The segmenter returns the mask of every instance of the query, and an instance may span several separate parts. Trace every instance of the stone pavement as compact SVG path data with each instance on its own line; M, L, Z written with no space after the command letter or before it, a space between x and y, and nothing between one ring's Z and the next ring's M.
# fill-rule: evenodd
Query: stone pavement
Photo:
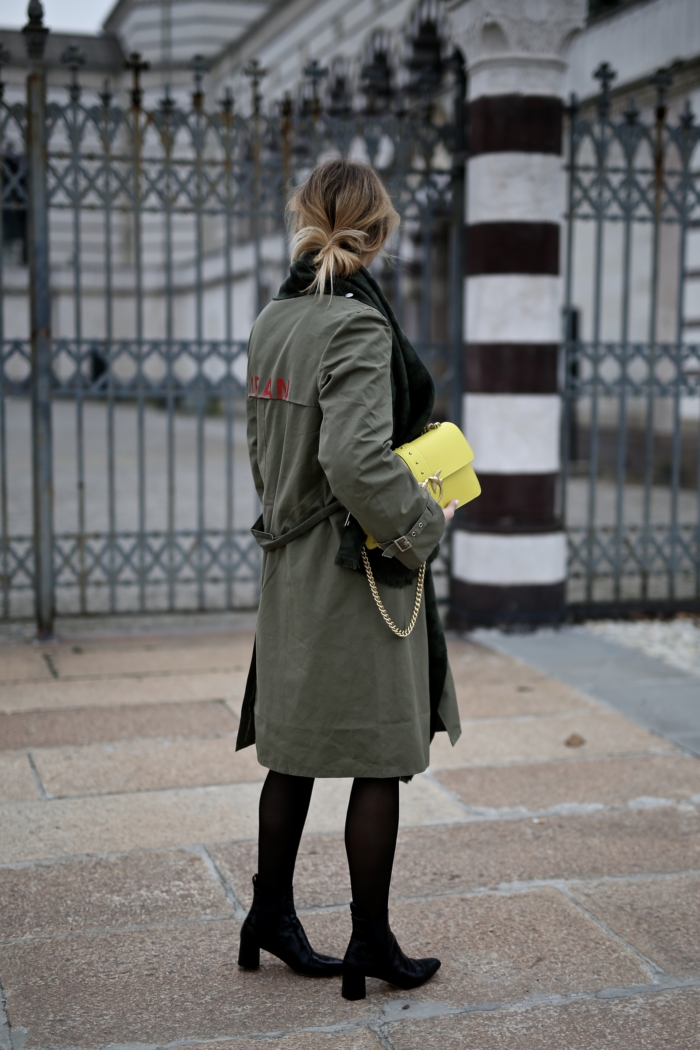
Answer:
M236 965L237 940L255 868L256 805L264 772L251 750L235 754L235 731L253 635L219 625L219 630L115 631L111 637L72 628L57 645L39 647L17 640L0 644L0 1044L1 1050L192 1047L198 1050L551 1050L687 1050L700 1044L700 760L606 706L503 652L457 637L449 643L465 728L455 750L439 735L428 772L401 788L402 820L393 886L392 922L405 950L440 955L443 967L431 983L409 994L371 980L365 1002L347 1003L340 997L340 982L301 979L264 952L261 971L244 974ZM342 954L349 934L349 886L341 837L348 782L318 782L296 872L296 896L306 926L317 948Z
M643 620L636 623L607 621L583 626L569 626L518 634L505 634L499 631L479 630L473 633L476 639L560 679L591 696L603 701L636 722L678 744L700 758L700 626L687 619L669 622ZM647 647L633 649L616 643L610 636L616 626L618 637L636 630L641 637L652 635L652 628L656 627L656 655L649 654ZM682 626L687 628L682 662L678 656L678 652L658 643L664 636ZM686 664L682 671L677 665Z

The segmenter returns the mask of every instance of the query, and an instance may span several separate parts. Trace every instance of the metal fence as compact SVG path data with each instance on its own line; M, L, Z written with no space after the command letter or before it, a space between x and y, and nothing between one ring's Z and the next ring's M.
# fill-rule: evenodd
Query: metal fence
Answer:
M641 111L632 99L614 108L610 90L615 73L605 64L596 73L602 88L593 112L582 112L574 99L569 110L568 189L562 494L569 541L569 601L581 609L697 609L700 593L700 223L700 133L689 106L672 112L667 102L670 74L661 70L652 81L653 96Z
M206 63L193 59L194 88L189 99L172 97L166 88L152 106L145 103L140 56L130 57L132 84L126 98L84 91L80 81L81 54L71 47L63 57L71 82L64 96L47 95L43 54L46 32L36 12L26 31L30 66L26 101L3 100L0 121L4 238L0 254L0 444L1 612L4 617L30 614L33 599L40 632L50 632L55 611L79 613L251 607L257 601L259 551L248 530L257 513L244 446L245 349L250 323L276 290L286 267L284 208L290 190L321 157L337 151L368 160L382 173L403 220L391 263L379 263L378 274L401 320L435 375L440 414L459 418L461 344L464 73L433 48L431 64L409 63L400 94L388 83L379 55L364 67L361 98L348 97L341 74L310 65L298 98L273 105L263 99L263 72L255 62L248 69L250 98L206 101L202 89Z

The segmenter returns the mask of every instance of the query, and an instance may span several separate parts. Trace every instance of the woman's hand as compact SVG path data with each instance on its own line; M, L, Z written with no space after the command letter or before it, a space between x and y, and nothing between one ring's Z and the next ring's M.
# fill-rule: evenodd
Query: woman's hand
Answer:
M443 508L446 523L452 519L459 504L459 500L455 499L450 502L447 506Z

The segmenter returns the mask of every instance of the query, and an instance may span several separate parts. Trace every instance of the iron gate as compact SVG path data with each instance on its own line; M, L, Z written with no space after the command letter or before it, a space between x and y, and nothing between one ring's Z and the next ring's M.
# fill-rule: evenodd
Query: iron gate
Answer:
M569 545L569 602L582 611L698 609L700 586L700 133L688 104L680 111L670 112L666 95L671 82L668 70L656 74L639 109L633 98L615 112L610 87L615 75L606 62L596 72L602 90L591 112L582 111L573 99L569 110L568 183L562 490Z
M26 31L30 63L26 102L3 99L0 125L4 233L0 261L1 346L0 433L1 600L3 617L30 614L33 595L40 632L50 632L54 611L79 613L252 607L257 602L259 551L248 530L257 513L245 449L245 349L251 322L281 282L286 266L284 207L289 191L320 157L339 151L370 161L382 173L403 220L391 263L379 262L378 274L398 314L436 378L439 414L459 418L461 344L464 72L440 55L429 66L409 65L401 94L393 89L379 54L363 69L362 99L348 97L342 71L309 66L298 100L268 106L262 97L263 72L255 62L249 66L250 100L235 100L228 90L210 106L202 91L206 62L193 59L194 90L188 99L172 97L167 88L148 106L141 83L144 66L137 54L128 59L133 83L126 99L84 91L80 81L81 54L70 47L62 57L72 79L66 96L47 96L43 55L45 31L36 12ZM29 448L33 450L33 488L29 484ZM28 245L28 270L20 256Z

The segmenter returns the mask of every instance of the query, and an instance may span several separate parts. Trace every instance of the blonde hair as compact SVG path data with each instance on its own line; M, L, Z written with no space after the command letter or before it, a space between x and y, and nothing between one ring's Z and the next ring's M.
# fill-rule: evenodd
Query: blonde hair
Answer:
M332 286L335 277L349 277L360 269L363 254L379 250L400 221L388 193L376 171L368 165L340 158L327 161L317 166L294 194L287 207L292 232L291 257L293 261L306 253L315 252L312 263L317 269L316 276L310 287L322 295L328 282Z

